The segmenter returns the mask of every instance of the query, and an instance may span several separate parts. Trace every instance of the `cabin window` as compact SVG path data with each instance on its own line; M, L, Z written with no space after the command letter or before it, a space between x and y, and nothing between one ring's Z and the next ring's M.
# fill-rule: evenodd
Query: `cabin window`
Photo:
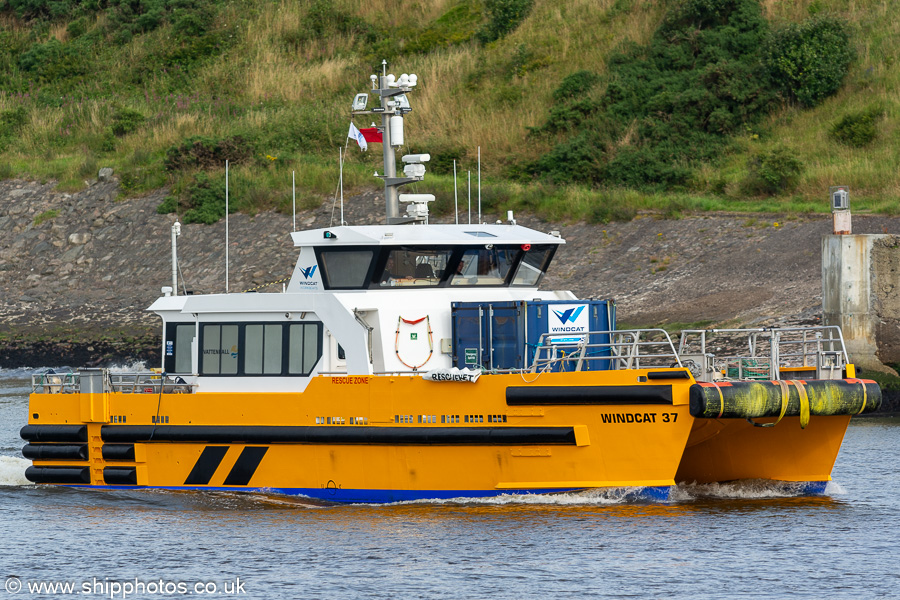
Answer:
M546 272L555 249L555 246L535 246L526 252L516 272L512 285L531 286L538 286L542 277Z
M450 282L451 286L500 286L505 284L506 279L520 252L518 248L492 248L469 249L465 251Z
M411 248L401 247L390 250L386 258L381 257L385 264L375 271L378 273L371 287L408 287L412 286L421 287L437 287L443 279L452 254L452 248Z
M274 376L293 375L308 376L320 360L322 353L322 325L317 322L304 323L261 323L201 324L201 351L200 374L204 376L223 376L228 375L251 376Z
M369 249L349 250L323 250L319 252L319 261L322 266L322 273L325 286L331 289L357 289L365 287L369 275L371 263L374 256L374 250Z
M312 371L322 354L321 330L318 324L289 324L288 345L289 349L288 356L288 375L308 375Z
M175 373L188 374L192 373L192 343L195 337L196 328L194 324L176 323L168 323L166 329L166 340L165 345L164 368L167 373Z
M282 350L283 342L282 324L246 324L245 333L244 373L248 375L280 375L282 371L283 354Z
M235 324L223 325L208 325L203 325L201 372L205 375L233 375L238 373L238 355L239 351L238 338L239 326Z

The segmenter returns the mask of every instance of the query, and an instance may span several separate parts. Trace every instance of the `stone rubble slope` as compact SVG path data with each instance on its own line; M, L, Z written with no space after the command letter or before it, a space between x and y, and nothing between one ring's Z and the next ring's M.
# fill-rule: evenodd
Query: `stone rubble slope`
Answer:
M786 218L767 215L714 214L664 220L647 215L630 222L593 225L582 223L550 223L524 215L517 215L519 223L543 231L559 230L566 239L542 288L570 290L580 297L615 298L621 323L644 326L668 323L761 324L815 323L821 314L821 237L831 231L830 215ZM54 184L9 179L0 183L0 340L28 338L55 341L94 341L143 336L158 339L158 319L144 310L159 296L161 286L171 284L171 225L176 217L155 212L168 191L160 190L141 197L120 199L117 179L113 176L72 194L56 191ZM267 212L230 215L230 291L240 292L289 277L297 256L290 239L291 215ZM185 224L178 242L180 265L186 287L196 293L225 292L225 220L213 225ZM352 225L381 223L384 197L379 193L369 192L345 200L345 220ZM338 221L338 210L329 198L317 209L297 213L298 229L334 226ZM900 218L854 216L854 233L900 233ZM280 293L282 283L259 288L262 293ZM452 222L452 216L442 215L433 222Z

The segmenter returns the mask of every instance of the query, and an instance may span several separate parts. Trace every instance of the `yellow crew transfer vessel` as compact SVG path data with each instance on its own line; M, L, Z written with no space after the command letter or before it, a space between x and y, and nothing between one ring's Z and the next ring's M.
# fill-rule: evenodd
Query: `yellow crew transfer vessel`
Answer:
M385 163L386 225L339 227L292 233L300 257L284 294L178 295L175 284L149 307L163 320L163 372L115 373L100 369L34 376L23 454L34 462L25 475L35 483L97 487L272 491L340 502L371 502L557 492L598 488L625 488L636 494L664 500L675 483L758 479L803 483L807 492L823 492L851 415L878 409L881 391L874 382L856 379L837 328L683 332L677 348L664 330L615 330L615 306L611 301L579 300L569 292L538 289L562 238L509 223L428 225L427 194L398 195L399 186L422 179L428 155L403 156L405 177L396 175L394 148L403 144L403 119L416 78L372 75L376 107L367 111L368 94L356 95L354 115L381 115ZM710 335L745 335L747 347L722 358L707 352ZM398 213L401 201L410 205L405 216Z

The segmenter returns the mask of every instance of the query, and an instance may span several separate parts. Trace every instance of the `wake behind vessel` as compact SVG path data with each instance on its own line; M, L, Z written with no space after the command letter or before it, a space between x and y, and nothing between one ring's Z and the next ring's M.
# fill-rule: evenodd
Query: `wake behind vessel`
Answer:
M613 301L577 299L572 293L538 288L564 239L517 225L510 215L507 223L428 224L429 194L398 194L400 186L423 180L428 155L405 155L403 177L396 173L395 147L403 146L403 124L416 76L372 76L376 106L368 110L368 94L357 94L353 115L379 115L384 155L386 225L334 227L291 233L299 257L285 293L178 295L176 281L148 308L163 319L163 363L157 372L113 373L102 369L34 376L23 454L34 461L25 476L37 483L113 488L264 490L341 502L369 502L555 492L600 488L623 488L660 499L679 481L715 482L754 479L801 483L811 493L824 490L851 415L878 409L881 391L873 381L856 379L837 328L683 331L677 347L663 330L616 330ZM718 357L711 352L711 336L744 335L746 346Z

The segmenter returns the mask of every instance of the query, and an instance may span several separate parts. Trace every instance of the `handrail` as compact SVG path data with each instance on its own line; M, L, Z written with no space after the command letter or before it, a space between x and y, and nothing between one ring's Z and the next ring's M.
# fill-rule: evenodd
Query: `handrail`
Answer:
M839 372L850 362L840 326L811 326L807 327L783 327L762 328L687 330L681 332L678 351L681 356L701 359L704 363L723 373L724 377L779 379L782 371L794 368L815 368L819 371ZM727 356L717 356L709 351L709 345L715 336L721 336L717 341L717 346L726 346ZM746 337L747 353L743 353L738 348L741 337Z
M681 331L678 353L683 354L687 353L686 346L691 335L700 335L701 353L706 353L707 335L728 334L749 334L751 356L758 356L752 342L758 340L758 334L769 333L768 340L775 339L779 345L799 344L820 346L828 344L833 346L839 343L838 349L826 350L826 352L838 352L842 354L845 362L849 362L849 357L847 353L841 329L837 326L812 326L806 327L721 329L691 329ZM784 339L781 334L803 334L803 339ZM833 334L826 337L819 335L812 339L806 337L811 332L817 332ZM788 355L801 356L800 352ZM814 353L806 353L811 356Z
M160 387L164 393L192 393L197 384L185 381L182 377L175 375L166 375L155 372L111 372L103 370L103 391L119 393L160 393ZM81 372L55 373L45 373L32 373L32 393L81 393Z
M581 342L553 342L553 338L558 338L562 334L549 332L541 334L537 345L530 369L531 373L548 368L553 364L575 360L574 371L581 371L585 364L597 363L604 364L604 368L641 368L642 361L646 366L660 366L655 363L664 363L668 366L683 367L668 332L662 329L631 329L629 330L603 330L580 333ZM590 342L591 336L607 336L608 342ZM558 353L572 348L571 353L567 356L557 357ZM665 339L646 339L651 335ZM656 350L651 352L643 351L651 348ZM547 354L546 358L541 356Z

